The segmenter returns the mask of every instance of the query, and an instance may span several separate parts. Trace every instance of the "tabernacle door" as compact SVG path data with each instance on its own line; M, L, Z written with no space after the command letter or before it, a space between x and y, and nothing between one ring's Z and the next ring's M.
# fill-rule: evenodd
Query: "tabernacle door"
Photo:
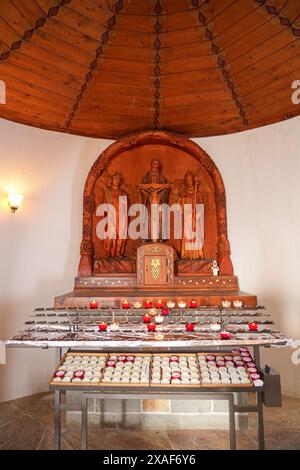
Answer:
M138 248L137 253L137 285L142 288L149 287L168 287L174 284L174 250L172 247L158 243L152 243L150 244L146 244Z

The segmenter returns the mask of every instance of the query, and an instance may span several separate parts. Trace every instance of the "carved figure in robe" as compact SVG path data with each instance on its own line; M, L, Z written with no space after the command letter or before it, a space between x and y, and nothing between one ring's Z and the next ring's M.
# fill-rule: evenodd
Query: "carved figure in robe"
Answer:
M126 239L120 238L120 222L122 217L122 225L127 224L128 220L127 211L127 207L128 195L122 187L123 183L123 178L121 174L116 172L112 175L111 180L110 186L105 186L104 190L105 198L105 202L110 204L114 207L115 213L115 225L112 220L114 236L113 238L108 238L104 240L104 249L108 256L109 257L115 257L120 258L124 257L125 253L126 243ZM126 197L126 203L124 199L120 198L121 196Z
M198 204L204 204L203 198L199 189L199 180L190 170L185 174L184 183L184 188L182 193L178 201L182 207L183 219L183 231L182 236L181 255L181 259L203 259L203 246L190 249L189 244L193 244L196 240L191 239L187 236L184 217L184 208L185 204L189 204L192 209L192 216L191 214L192 221L191 228L194 233L196 229L196 215L197 217L196 206ZM204 231L203 224L204 220L198 222L202 224L202 228Z

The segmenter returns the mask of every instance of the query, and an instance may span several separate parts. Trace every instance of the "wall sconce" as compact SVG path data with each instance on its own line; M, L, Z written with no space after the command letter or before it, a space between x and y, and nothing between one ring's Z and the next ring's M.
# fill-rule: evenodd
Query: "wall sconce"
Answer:
M24 198L24 195L14 194L9 194L8 199L8 204L12 212L13 213L15 213L17 211L21 204Z

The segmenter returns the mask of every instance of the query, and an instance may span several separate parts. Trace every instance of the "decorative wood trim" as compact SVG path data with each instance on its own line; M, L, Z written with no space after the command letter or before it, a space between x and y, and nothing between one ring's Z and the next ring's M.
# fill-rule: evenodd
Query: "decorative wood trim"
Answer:
M117 19L117 15L120 13L124 6L123 4L123 0L117 0L114 5L113 12L112 16L108 17L107 24L105 31L103 32L99 41L99 46L96 50L95 55L93 59L89 65L89 69L86 75L84 83L83 83L74 103L73 107L67 119L66 128L69 129L72 125L73 120L83 98L87 90L88 84L93 79L93 74L97 68L99 59L103 56L103 49L104 45L108 42L111 29L115 26Z
M283 10L286 5L286 3L281 6L283 7L279 8L278 8L274 5L270 4L267 0L254 0L254 2L259 3L259 4L264 6L265 9L268 14L278 18L278 19L280 23L284 28L288 28L295 37L300 37L300 28L294 27L293 24L295 23L296 19L292 20L285 16L281 15L281 11ZM299 18L298 16L297 19Z
M47 14L43 17L38 18L35 23L34 27L25 31L20 39L12 43L10 47L7 51L0 53L0 62L8 59L11 53L19 50L22 46L23 42L31 39L33 35L36 31L41 29L46 23L49 18L52 18L58 14L60 10L64 5L68 4L73 0L60 0L59 3L50 8L49 9Z
M217 63L218 68L221 70L224 80L229 90L237 108L239 114L245 127L249 124L249 122L245 107L242 103L241 98L238 94L236 88L230 75L228 71L229 65L226 61L223 54L221 53L220 48L217 44L211 26L208 26L208 22L206 17L201 10L203 5L199 6L199 1L195 0L191 0L191 4L199 10L198 18L200 25L205 28L205 37L211 44L211 51L216 55Z
M156 19L154 26L154 42L153 44L155 53L154 58L153 83L153 109L152 124L152 128L157 130L160 126L160 90L161 82L160 84L161 68L161 61L160 50L162 45L160 35L162 24L161 26L160 16L162 12L162 8L159 0L155 3L154 12Z
M164 145L177 148L193 156L203 167L210 177L214 186L216 204L218 239L218 260L220 268L220 275L233 275L233 268L230 257L230 246L227 235L227 222L226 199L225 189L221 175L214 162L204 150L192 141L180 135L170 133L163 131L157 131L153 130L129 135L118 140L101 153L89 172L85 185L83 203L83 232L81 246L81 258L79 266L79 277L92 276L93 256L94 256L93 249L92 235L93 225L92 216L94 209L94 187L99 177L110 162L124 151L143 145L151 144Z

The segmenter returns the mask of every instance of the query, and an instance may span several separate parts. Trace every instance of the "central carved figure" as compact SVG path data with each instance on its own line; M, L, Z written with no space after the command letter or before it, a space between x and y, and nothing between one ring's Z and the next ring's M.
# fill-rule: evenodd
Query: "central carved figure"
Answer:
M149 221L150 223L151 240L155 242L160 239L163 239L163 233L162 226L163 216L162 211L158 212L158 205L167 203L168 197L168 191L171 186L166 181L159 169L161 163L157 160L152 160L151 165L151 171L146 174L143 179L143 184L139 185L142 197L142 201L146 206L148 210L148 218L150 215L150 219L144 218L143 223L147 225L148 222L147 233L149 233ZM164 211L165 207L161 209Z

